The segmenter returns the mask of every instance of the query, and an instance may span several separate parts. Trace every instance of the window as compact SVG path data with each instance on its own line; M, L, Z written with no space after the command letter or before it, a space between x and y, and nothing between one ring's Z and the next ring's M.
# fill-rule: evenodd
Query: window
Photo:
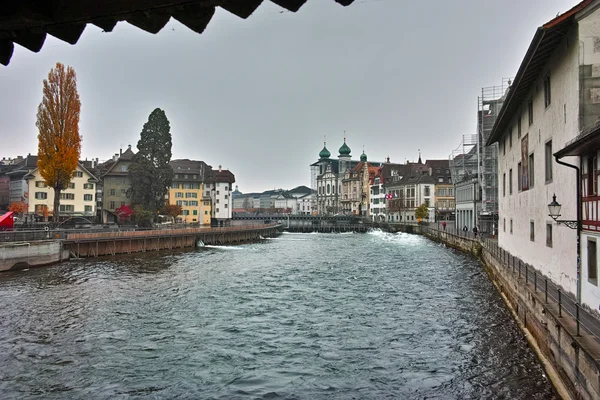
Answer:
M188 179L188 175L186 174L184 174L184 179Z
M424 196L430 196L430 188L429 186L425 186L424 191Z
M198 210L193 210L193 214L194 216L198 215Z
M552 180L553 173L552 168L553 159L552 148L552 142L551 140L545 143L545 177L546 183L551 182Z
M520 161L518 164L517 172L518 176L517 182L518 180L518 191L520 192L522 189L522 178L521 180L522 172L522 165Z
M586 176L587 184L587 191L586 196L592 196L597 194L597 157L589 157L587 160L587 178Z
M546 246L551 248L553 247L552 232L552 224L551 222L547 222L546 227Z
M75 196L74 193L64 193L64 192L60 194L60 199L67 200L74 200Z
M227 199L228 197L228 195L224 195L224 199Z
M83 172L81 171L76 171L75 173L75 177L82 178L83 176Z
M110 201L109 205L109 209L115 210L113 209L117 208L115 206L115 201Z
M94 188L94 184L90 183L86 183L83 185L83 189L89 190L87 189L89 189L93 190Z
M509 145L511 149L512 147L512 141L513 143L512 134L513 134L512 129L512 125L509 129L508 133L509 141Z
M510 222L510 234L513 234L513 220L511 217Z
M225 203L224 208L228 208L228 204L226 204Z
M92 212L92 206L86 205L84 209L86 213L87 212L89 213Z
M503 176L503 197L505 197L506 191L506 173L504 173Z
M74 210L74 205L60 205L59 209L61 213L62 212L73 212Z
M208 211L206 209L204 213L206 215L208 215Z
M218 196L220 194L219 190L217 190L216 193Z
M121 165L121 172L127 172L127 165Z
M504 218L503 221L503 232L506 232L506 218Z
M184 196L183 192L176 192L175 195L176 198L183 198Z
M506 143L507 139L506 136L502 142L502 148L503 156L507 155L506 154Z
M529 125L532 125L533 123L533 99L531 98L528 103L528 117Z
M84 194L84 201L91 201L93 200L93 196L90 194Z
M68 188L71 189L75 189L75 183L70 182Z
M45 181L36 181L35 184L35 186L39 188L43 188L47 187L47 183L46 185Z
M121 190L120 188L120 192L121 196L126 196L126 189L122 188Z
M193 201L189 201L189 205L192 206L198 206L198 201L191 200Z
M522 132L521 125L521 121L522 117L523 116L519 115L517 121L517 138L521 138L521 130Z
M548 107L551 103L551 90L550 77L548 74L544 79L544 101L545 107Z
M172 183L171 188L174 189L179 189L179 183Z
M218 213L219 212L219 208L216 208L216 212Z
M116 189L110 189L110 194L111 196L115 196L116 194Z
M35 199L47 199L47 193L45 192L35 192Z
M177 200L176 203L177 206L181 206L183 205L183 201L181 200Z
M331 189L330 184L327 184L327 193L329 196Z
M194 179L197 179L197 175L192 175L193 180Z
M513 191L513 184L512 173L512 169L510 169L509 172L509 195L512 195Z
M587 253L588 275L588 281L593 284L597 286L597 245L595 239L588 239L587 244Z
M534 155L533 153L529 155L528 167L528 171L527 171L529 183L529 188L533 188L534 186Z
M535 224L533 220L531 220L530 223L530 241L534 242L535 240Z

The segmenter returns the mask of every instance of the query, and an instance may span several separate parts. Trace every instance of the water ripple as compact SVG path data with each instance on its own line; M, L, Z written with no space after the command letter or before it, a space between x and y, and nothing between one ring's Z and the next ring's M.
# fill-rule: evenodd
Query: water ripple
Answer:
M169 253L149 253L67 263L50 268L0 274L0 366L0 392L2 399L57 398L113 399L128 398L291 399L398 399L479 399L483 398L546 399L557 397L521 333L479 264L467 257L418 236L372 232L368 234L288 234L261 243L230 248L221 246Z

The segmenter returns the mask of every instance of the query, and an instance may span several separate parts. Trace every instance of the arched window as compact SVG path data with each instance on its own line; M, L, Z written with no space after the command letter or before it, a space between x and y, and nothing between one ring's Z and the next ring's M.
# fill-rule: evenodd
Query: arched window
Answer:
M331 188L330 184L327 184L327 194L329 195L330 194L330 190Z

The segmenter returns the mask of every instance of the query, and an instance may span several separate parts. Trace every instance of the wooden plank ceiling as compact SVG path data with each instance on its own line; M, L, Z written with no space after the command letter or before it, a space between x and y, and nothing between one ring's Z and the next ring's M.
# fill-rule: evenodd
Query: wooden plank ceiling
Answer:
M0 64L9 65L16 43L36 53L42 48L47 34L74 45L79 39L88 23L92 23L107 32L111 32L118 22L125 21L148 32L156 34L173 18L199 34L203 32L214 14L216 7L220 7L241 18L246 19L259 7L263 0L7 0L0 5ZM269 1L295 13L305 4L307 0L271 0ZM330 0L345 6L349 5L355 0Z

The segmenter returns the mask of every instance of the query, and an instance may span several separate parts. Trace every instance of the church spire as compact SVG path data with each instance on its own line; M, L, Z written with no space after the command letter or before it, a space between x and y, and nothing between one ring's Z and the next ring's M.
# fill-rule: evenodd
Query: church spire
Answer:
M422 164L421 153L420 149L418 149L419 153L418 164Z

